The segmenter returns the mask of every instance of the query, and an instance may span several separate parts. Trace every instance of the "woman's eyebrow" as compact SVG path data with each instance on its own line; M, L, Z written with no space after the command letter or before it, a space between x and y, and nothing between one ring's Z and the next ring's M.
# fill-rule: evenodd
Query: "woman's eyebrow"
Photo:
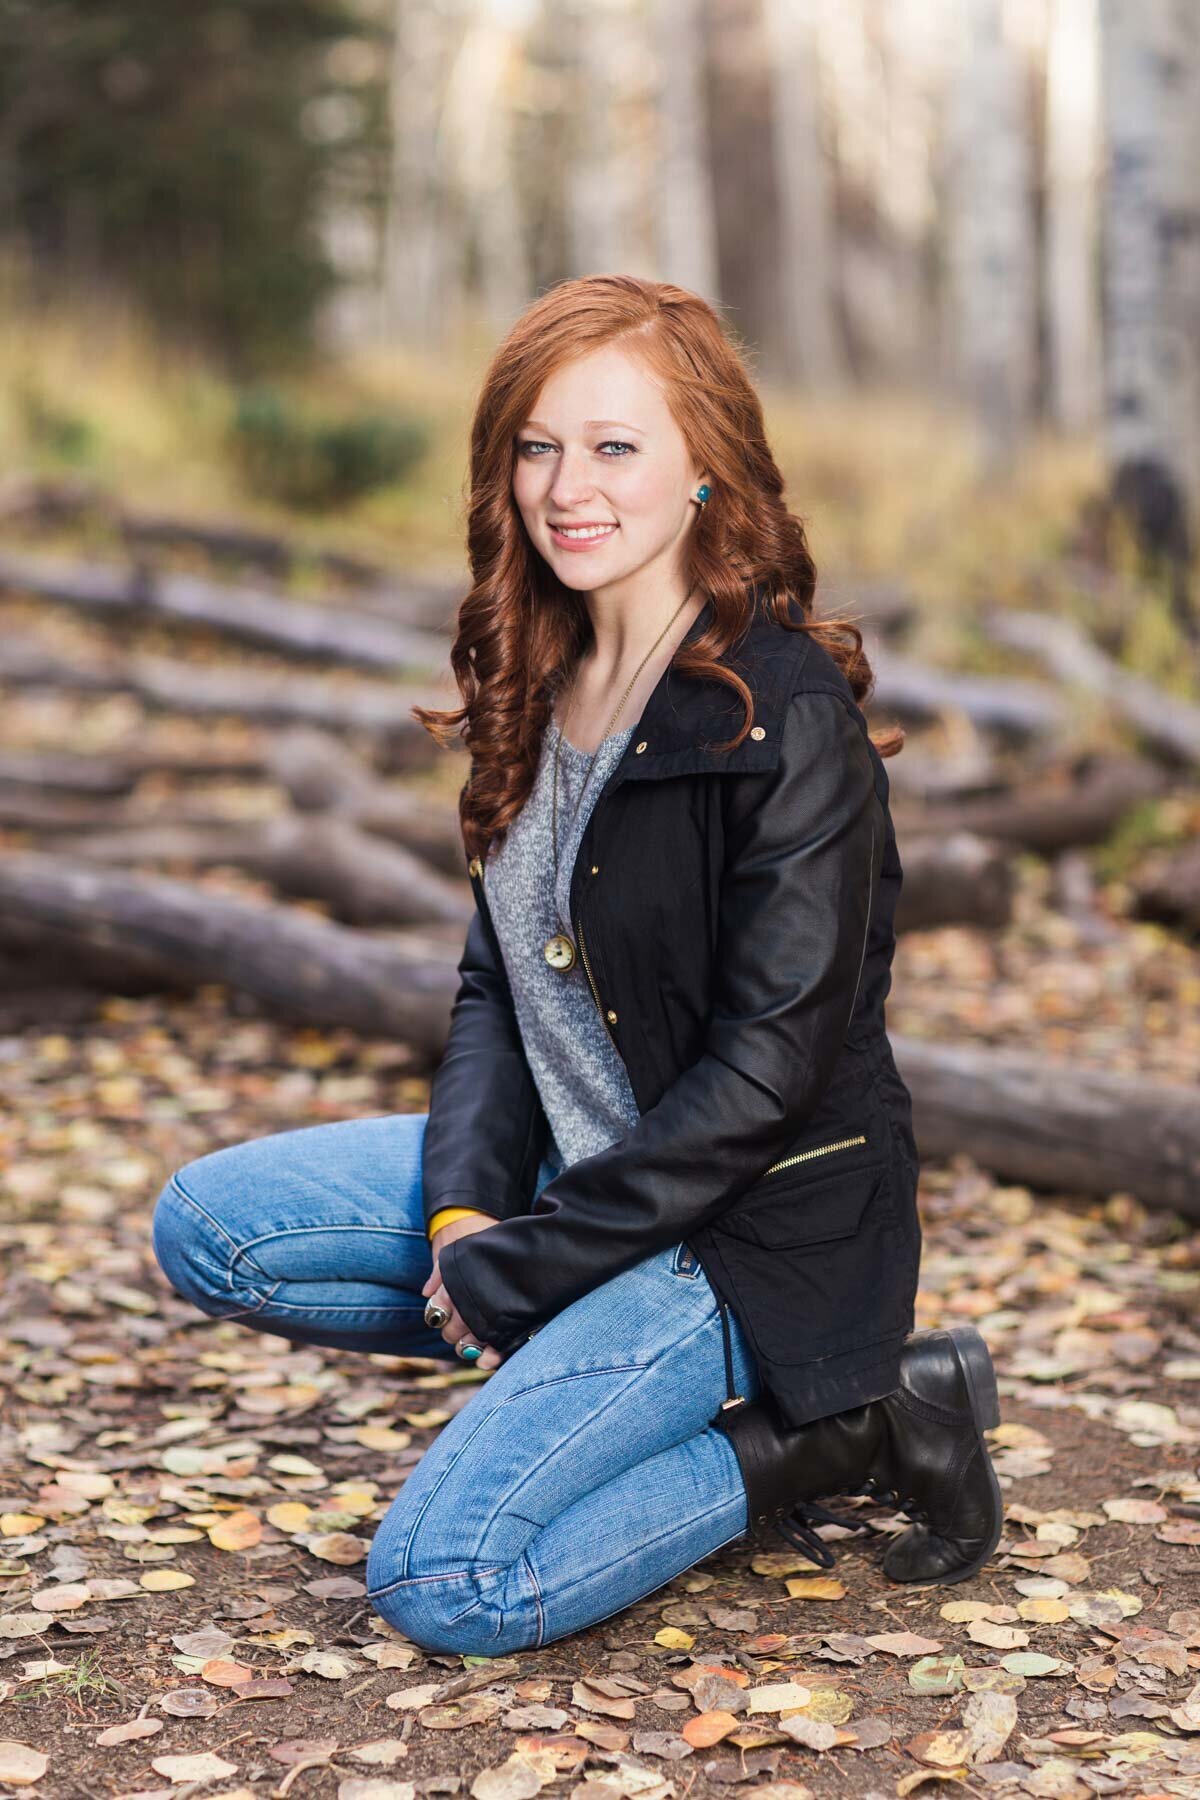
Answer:
M643 428L620 421L613 420L589 419L583 422L585 427L616 427L641 433ZM542 422L535 419L530 419L525 422L525 428L534 428L549 431L549 427Z

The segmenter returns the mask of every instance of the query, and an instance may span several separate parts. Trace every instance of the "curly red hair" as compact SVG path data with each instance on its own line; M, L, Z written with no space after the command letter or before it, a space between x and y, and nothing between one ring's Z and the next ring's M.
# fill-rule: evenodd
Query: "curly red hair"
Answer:
M871 692L873 677L858 626L846 618L813 618L816 571L802 522L785 506L783 479L767 443L762 409L737 342L706 299L677 285L623 275L596 275L560 281L522 312L495 352L485 376L472 423L467 548L473 586L459 605L450 661L464 704L448 711L414 706L411 713L446 748L458 735L468 747L472 765L458 804L466 854L482 854L519 814L533 786L542 742L560 687L591 639L591 622L577 592L566 588L531 544L513 496L515 440L548 377L561 365L613 342L641 357L662 388L695 463L712 473L713 493L687 535L683 575L689 592L701 592L713 601L712 625L694 644L676 651L673 667L683 676L724 681L739 693L747 710L739 731L721 750L740 744L753 723L753 695L745 682L721 660L746 628L757 587L782 627L812 632L842 668L859 702ZM894 755L904 744L903 729L893 726L872 737L881 756Z

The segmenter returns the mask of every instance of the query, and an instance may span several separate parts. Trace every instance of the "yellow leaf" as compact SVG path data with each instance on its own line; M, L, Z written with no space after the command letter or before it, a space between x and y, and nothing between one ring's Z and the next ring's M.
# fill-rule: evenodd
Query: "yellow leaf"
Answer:
M156 1592L173 1591L194 1585L195 1577L180 1570L164 1569L154 1569L146 1572L139 1577L139 1585L147 1591Z
M0 1513L0 1536L22 1536L35 1532L46 1523L45 1518L38 1515L18 1512Z
M259 1543L262 1537L263 1527L260 1517L249 1509L238 1509L208 1531L209 1540L215 1548L227 1551L245 1550Z
M307 1503L296 1501L288 1501L274 1505L267 1509L266 1516L268 1522L274 1527L285 1532L290 1533L300 1530L311 1515L312 1509Z
M355 1434L355 1440L364 1448L382 1451L400 1450L410 1447L413 1436L410 1432L383 1425L362 1425Z
M845 1597L847 1590L843 1582L835 1578L824 1577L822 1578L796 1578L787 1580L785 1585L790 1596L802 1600L835 1600Z
M310 1539L306 1546L312 1555L322 1560L345 1566L359 1562L367 1556L369 1545L367 1541L348 1533L336 1532L316 1536Z
M695 1641L694 1637L680 1629L675 1627L667 1626L655 1633L653 1641L663 1647L676 1650L686 1650L691 1648Z

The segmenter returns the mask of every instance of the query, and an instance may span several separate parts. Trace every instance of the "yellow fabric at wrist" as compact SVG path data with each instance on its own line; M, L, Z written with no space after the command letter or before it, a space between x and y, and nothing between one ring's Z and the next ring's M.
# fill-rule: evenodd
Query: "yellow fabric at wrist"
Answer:
M434 1214L428 1223L427 1234L431 1240L436 1231L444 1225L460 1218L480 1216L485 1217L490 1216L481 1209L470 1207L452 1206L440 1209Z

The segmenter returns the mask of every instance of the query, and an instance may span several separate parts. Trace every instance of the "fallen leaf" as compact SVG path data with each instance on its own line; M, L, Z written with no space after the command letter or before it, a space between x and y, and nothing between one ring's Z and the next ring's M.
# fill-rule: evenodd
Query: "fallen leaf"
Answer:
M154 1735L162 1729L162 1720L146 1718L138 1718L107 1728L94 1739L95 1743L100 1746L116 1745Z
M259 1516L249 1509L239 1509L208 1530L209 1540L215 1548L226 1551L245 1550L259 1543L262 1539L263 1525Z
M712 1711L699 1714L686 1721L682 1727L680 1734L684 1741L696 1748L706 1748L720 1741L739 1726L739 1720L735 1715L725 1711Z
M0 1740L0 1780L12 1786L32 1785L41 1779L49 1767L50 1759L46 1753L14 1740Z
M808 1578L797 1577L786 1581L787 1592L793 1598L808 1601L836 1600L845 1597L847 1590L845 1584L839 1579L830 1577Z
M165 1776L173 1783L179 1783L196 1781L205 1782L237 1772L237 1765L228 1762L215 1753L203 1752L195 1754L165 1755L152 1759L151 1766L156 1772Z

